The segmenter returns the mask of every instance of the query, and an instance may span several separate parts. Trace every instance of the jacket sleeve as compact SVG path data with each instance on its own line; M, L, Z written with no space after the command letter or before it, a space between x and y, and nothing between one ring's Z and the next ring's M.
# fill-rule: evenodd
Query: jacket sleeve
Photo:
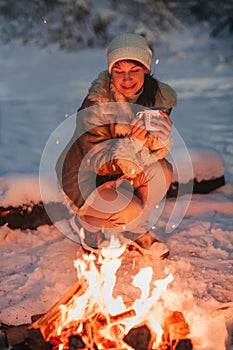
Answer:
M173 140L171 134L170 137L165 141L163 141L157 138L150 134L147 139L145 146L148 147L153 154L158 160L162 159L166 157L170 151L173 145Z
M81 195L79 190L78 181L78 174L79 164L77 161L81 156L79 145L77 140L73 137L63 151L57 161L56 166L56 171L59 185L61 189L62 189L66 199L72 207L73 202L78 208L82 204L84 200Z
M84 202L86 197L96 188L96 175L107 176L122 174L122 171L117 164L115 160L111 158L112 149L114 140L105 140L109 132L107 126L99 126L92 129L78 137L75 134L59 158L56 167L57 176L61 187L71 208L74 203L76 207L80 207Z
M118 134L117 130L116 116L122 113L121 106L117 105L113 105L95 105L90 107L90 108L79 111L77 118L77 125L76 129L78 133L77 137L79 140L79 145L84 158L83 159L83 167L94 172L98 175L103 176L109 176L119 174L123 174L117 163L116 158L114 155L114 151L121 139Z
M96 126L82 134L79 139L79 144L81 151L84 156L82 163L83 169L88 171L92 171L101 176L109 176L122 173L120 169L117 164L116 160L113 156L113 150L115 146L119 139L111 137L111 129L114 129L114 125L104 125L102 126Z

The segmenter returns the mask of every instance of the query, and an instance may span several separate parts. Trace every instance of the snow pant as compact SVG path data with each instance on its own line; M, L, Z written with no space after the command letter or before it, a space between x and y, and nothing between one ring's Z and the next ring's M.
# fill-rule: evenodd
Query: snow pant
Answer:
M169 162L165 158L145 167L143 172L139 173L134 179L128 179L123 175L116 180L105 182L94 190L80 209L79 214L79 221L84 228L90 232L94 232L114 229L119 232L124 231L129 231L138 234L145 233L148 229L148 220L150 216L164 197L170 185L172 176L172 168Z

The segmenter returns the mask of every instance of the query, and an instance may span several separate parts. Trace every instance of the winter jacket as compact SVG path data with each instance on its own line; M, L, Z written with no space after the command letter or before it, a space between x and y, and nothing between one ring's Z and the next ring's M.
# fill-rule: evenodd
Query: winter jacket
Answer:
M135 115L132 109L132 104L128 103L126 97L119 92L111 82L111 77L108 71L103 71L92 84L77 114L76 127L74 134L72 138L59 158L56 167L58 179L63 190L70 204L74 204L76 209L81 207L84 203L88 195L98 186L104 182L118 178L123 174L132 176L141 171L146 162L150 162L151 154L158 159L166 157L171 146L171 141L165 144L148 132L148 136L146 142L143 147L132 141L130 133L129 123ZM154 96L154 106L165 107L169 112L176 104L176 93L170 86L151 77L148 78L155 81L157 87ZM143 106L148 107L152 107L145 102ZM142 104L137 107L142 109ZM140 97L136 103L139 103Z

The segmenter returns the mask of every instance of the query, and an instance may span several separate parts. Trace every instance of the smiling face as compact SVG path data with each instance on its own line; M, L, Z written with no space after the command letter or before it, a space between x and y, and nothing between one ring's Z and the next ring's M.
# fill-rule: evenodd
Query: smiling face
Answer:
M123 94L126 97L131 97L135 95L139 92L142 87L144 83L145 74L148 71L140 63L133 61L126 60L122 60L115 63L111 71L113 83L119 92Z

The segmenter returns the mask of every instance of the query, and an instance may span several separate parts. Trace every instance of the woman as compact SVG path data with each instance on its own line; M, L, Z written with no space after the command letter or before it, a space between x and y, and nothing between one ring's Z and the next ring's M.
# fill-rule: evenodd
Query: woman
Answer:
M60 183L69 204L77 216L79 226L83 226L89 234L89 240L95 240L100 235L96 233L112 230L116 232L131 232L136 239L148 231L148 220L155 207L164 197L170 185L172 173L171 166L165 158L172 146L171 137L172 124L169 115L172 109L176 104L176 93L170 86L159 81L150 74L152 52L144 38L138 35L129 33L119 35L114 38L106 50L108 65L108 70L101 72L96 80L92 84L77 114L77 125L72 139L60 157L57 166L57 172ZM163 120L151 119L149 129L145 121L146 111L152 107L159 107L166 110L159 113ZM154 238L149 239L147 233L146 240L152 242Z

